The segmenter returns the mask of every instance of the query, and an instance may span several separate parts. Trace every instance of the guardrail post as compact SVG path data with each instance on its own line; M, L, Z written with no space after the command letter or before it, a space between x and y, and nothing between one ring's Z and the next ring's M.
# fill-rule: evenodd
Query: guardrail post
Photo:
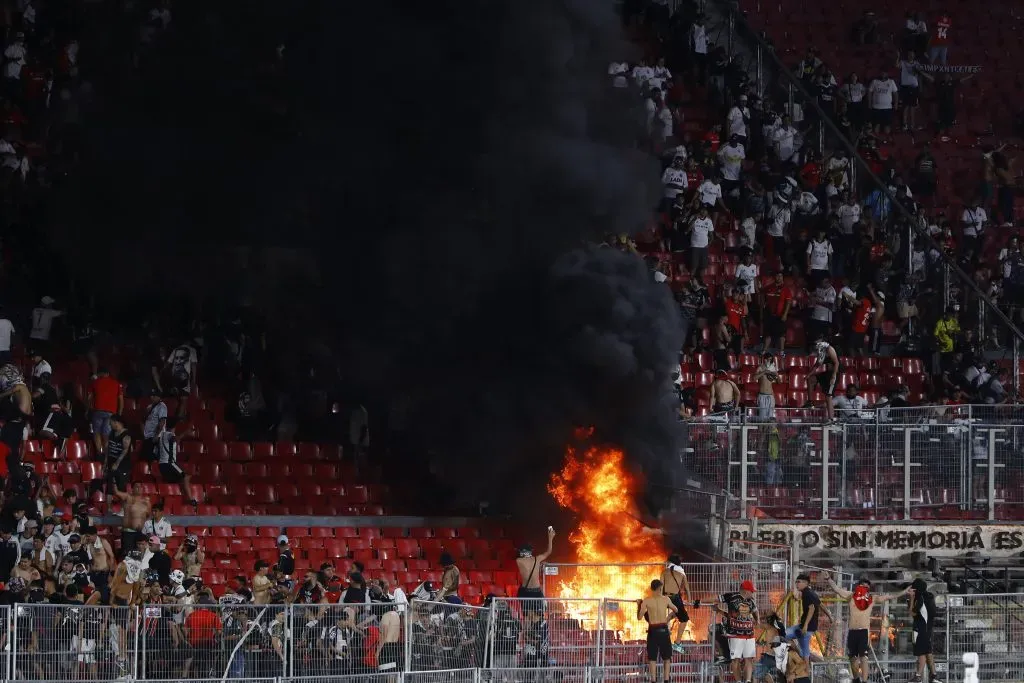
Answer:
M830 429L829 425L822 425L822 448L821 452L822 462L822 519L828 519L829 501L829 435Z
M740 488L741 512L742 518L746 518L747 514L747 508L750 500L748 492L748 430L751 428L745 424L740 427Z
M987 483L987 506L988 510L987 515L988 520L994 520L996 511L995 490L995 479L996 465L995 458L997 434L995 429L989 428L987 433L988 437L987 450L987 468L988 470L986 479Z
M904 434L904 499L903 503L905 520L911 519L911 441L913 429L906 425L903 430Z

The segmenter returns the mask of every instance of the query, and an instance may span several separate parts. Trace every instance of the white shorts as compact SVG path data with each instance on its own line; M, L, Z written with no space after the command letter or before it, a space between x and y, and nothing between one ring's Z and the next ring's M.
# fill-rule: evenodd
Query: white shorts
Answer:
M743 659L753 659L756 655L756 642L754 638L728 638L730 659L734 660Z
M96 643L95 639L83 638L79 639L79 636L73 635L71 649L73 653L77 654L77 660L79 663L96 664L96 659L95 655Z

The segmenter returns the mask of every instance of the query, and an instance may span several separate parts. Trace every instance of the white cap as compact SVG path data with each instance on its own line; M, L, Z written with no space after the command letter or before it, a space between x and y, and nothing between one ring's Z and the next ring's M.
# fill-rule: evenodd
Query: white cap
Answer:
M49 296L43 296L41 299L41 304L45 306L45 305L49 305L55 303L55 299Z
M284 534L282 534L277 537L277 541L278 545L282 544L283 543L287 544L289 541L288 537Z

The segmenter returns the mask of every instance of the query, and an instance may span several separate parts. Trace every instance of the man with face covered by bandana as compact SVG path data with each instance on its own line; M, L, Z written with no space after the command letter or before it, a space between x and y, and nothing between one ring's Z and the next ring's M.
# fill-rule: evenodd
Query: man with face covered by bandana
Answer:
M547 532L548 542L546 551L538 556L534 556L532 547L528 544L520 547L516 561L517 567L521 577L521 584L517 591L517 597L523 599L523 611L543 611L543 593L540 583L541 570L539 565L547 560L551 553L555 534L554 529L549 526Z
M835 584L830 575L828 581L829 586L839 597L848 601L850 606L849 628L846 647L847 654L850 659L853 683L860 683L868 681L869 632L873 605L898 598L907 592L874 595L871 591L872 583L865 577L860 577L852 591L844 590Z

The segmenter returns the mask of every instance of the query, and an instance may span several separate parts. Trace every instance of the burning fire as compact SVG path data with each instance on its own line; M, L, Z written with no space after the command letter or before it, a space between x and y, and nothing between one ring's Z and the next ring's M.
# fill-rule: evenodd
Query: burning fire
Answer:
M666 555L661 534L640 523L635 503L638 483L625 467L622 450L603 447L588 447L582 450L568 448L562 471L552 476L548 489L559 505L577 514L580 520L569 536L578 563L596 565L577 567L574 576L560 577L556 593L561 599L584 598L588 599L603 598L622 600L619 610L607 612L605 629L619 631L624 640L640 639L646 630L645 623L636 619L635 600L646 596L652 579L659 577ZM593 616L575 612L586 609L566 602L566 610L575 617L587 622ZM647 566L611 566L617 564L638 564Z

